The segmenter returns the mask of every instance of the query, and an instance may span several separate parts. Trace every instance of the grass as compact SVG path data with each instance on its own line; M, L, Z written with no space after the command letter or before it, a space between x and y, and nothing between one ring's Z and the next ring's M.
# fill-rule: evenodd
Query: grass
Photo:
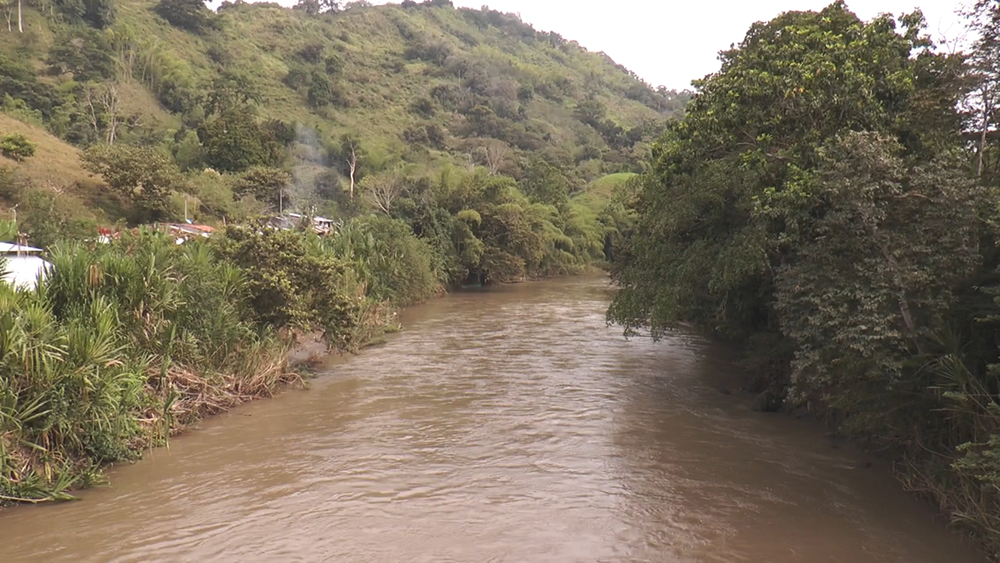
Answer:
M610 197L614 189L624 184L638 175L634 173L614 173L595 180L588 185L586 192L603 195Z
M367 155L368 172L403 167L408 175L436 178L444 168L486 164L482 148L492 134L511 145L502 171L516 178L533 153L559 165L577 186L612 170L622 170L644 152L648 138L632 149L612 150L592 127L581 122L573 111L591 96L607 107L607 118L627 129L666 119L670 112L633 99L641 83L601 53L590 53L574 43L537 33L514 17L486 10L427 7L405 9L397 5L354 7L341 13L316 16L266 3L236 4L220 12L221 29L202 35L173 27L152 11L158 0L136 0L116 3L116 23L103 33L137 46L137 62L131 73L119 70L116 77L123 115L138 119L147 132L121 131L121 142L161 142L162 148L175 148L178 130L197 127L206 116L195 112L182 115L167 110L158 99L163 84L191 96L205 95L217 79L230 72L247 76L263 98L256 108L260 116L316 128L320 143L332 145L346 132L359 139ZM100 220L122 218L121 205L82 167L76 150L39 128L0 114L0 131L23 133L40 146L36 156L21 164L0 160L33 188L59 192L79 208L92 210ZM52 76L46 69L50 49L73 28L26 5L27 31L0 45L0 54L30 61L38 71L38 80L71 91L70 75ZM317 108L309 106L306 86L295 90L284 83L290 69L326 72L322 59L332 55L342 60L343 68L330 76L343 95L343 102ZM469 127L472 105L488 104L507 117L497 118L501 130ZM413 109L416 102L432 99L431 91L442 85L458 93L460 108L435 100L433 114L420 114ZM441 45L449 54L434 62L406 55L409 51L427 44ZM444 144L406 142L414 133L434 124L443 132ZM302 48L319 46L322 55L312 63L303 59ZM584 156L597 153L607 161Z
M613 198L615 191L637 175L633 173L615 173L598 178L587 185L585 189L573 197L574 203L587 210L593 215L597 215L604 211Z
M0 167L14 171L18 179L28 191L37 191L53 195L59 203L58 208L60 212L69 215L61 219L75 219L109 221L124 214L122 203L107 187L103 180L84 169L81 163L79 150L39 127L22 122L0 112L0 134L16 133L25 135L36 147L36 155L20 162L0 156ZM0 209L5 209L9 216L16 201L0 199Z
M629 126L664 116L641 103L624 97L623 91L636 83L602 54L591 53L568 43L558 47L536 39L526 40L505 29L473 25L467 13L480 11L429 8L406 10L394 5L352 9L334 16L309 17L305 13L262 4L242 6L223 11L224 30L209 39L175 29L152 13L153 0L119 3L119 23L145 39L145 49L160 52L179 62L197 83L207 86L220 70L209 55L210 48L223 50L231 59L224 68L251 73L266 100L259 108L261 116L309 124L330 136L351 130L376 150L400 155L405 148L400 136L406 128L427 121L408 110L414 101L428 96L433 87L441 84L461 85L462 79L432 63L406 60L403 54L416 41L437 41L449 47L453 58L466 58L489 66L497 81L509 80L518 84L563 79L575 93L557 102L539 95L527 105L530 119L542 123L552 131L555 144L570 153L581 135L592 131L573 116L574 104L592 94L605 103L613 120ZM345 61L339 81L349 100L347 107L309 108L304 91L294 91L282 82L290 67L299 63L298 50L315 43L323 46L327 53L335 53ZM442 111L429 120L446 127L455 125L457 116ZM157 113L148 103L142 112ZM456 163L466 155L455 154Z
M54 136L39 127L22 122L0 112L0 135L13 133L25 135L29 140L37 145L35 156L20 162L0 156L0 166L11 168L17 171L20 177L35 187L57 189L73 184L85 186L90 190L99 188L104 183L84 169L80 161L78 149Z

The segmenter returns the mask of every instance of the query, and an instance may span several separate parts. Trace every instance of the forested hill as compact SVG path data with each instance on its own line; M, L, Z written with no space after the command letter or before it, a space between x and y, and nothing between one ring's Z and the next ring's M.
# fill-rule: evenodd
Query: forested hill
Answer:
M637 171L652 139L683 106L688 94L653 89L603 54L589 52L555 33L537 31L515 16L488 10L456 9L446 0L378 6L355 2L341 9L303 1L294 10L267 3L224 2L215 13L196 0L25 0L22 32L18 30L16 2L9 2L12 24L0 29L0 89L3 113L81 148L97 145L145 146L168 153L179 171L190 176L207 168L234 175L260 167L293 175L281 205L335 215L337 202L366 176L393 170L408 178L435 178L447 167L484 166L491 175L506 175L523 184L556 172L572 193L608 174ZM167 203L137 202L150 208L138 214L124 202L113 202L80 178L68 177L66 194L76 194L95 210L98 220L163 218L179 210L179 192L203 204L191 210L202 219L239 218L262 211L239 198L252 191L265 206L277 201L268 186L207 185L203 177L161 194Z

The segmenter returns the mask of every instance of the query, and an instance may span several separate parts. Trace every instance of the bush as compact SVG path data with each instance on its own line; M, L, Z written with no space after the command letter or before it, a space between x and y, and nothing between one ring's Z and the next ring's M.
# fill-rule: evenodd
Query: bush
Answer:
M62 240L83 239L93 234L96 230L96 222L86 211L82 211L78 201L64 196L59 196L48 190L26 189L18 195L18 228L26 234L31 245L37 247L46 248Z
M23 188L22 183L15 171L9 168L0 166L0 199L8 201L14 200L18 198Z
M24 135L18 134L11 134L0 137L0 154L6 157L20 162L35 155L36 148L36 144L28 140Z
M344 264L331 256L310 248L303 234L291 231L279 231L268 228L257 229L229 226L222 237L216 237L216 248L222 257L240 268L247 281L246 286L250 311L257 322L280 329L322 330L327 343L343 350L353 346L352 333L357 323L356 304L347 296Z
M78 243L55 248L50 258L53 268L38 292L19 291L0 283L0 428L0 496L19 499L68 499L67 490L94 482L99 464L136 458L145 446L162 441L181 424L255 396L268 394L289 378L284 359L285 348L267 327L256 327L246 321L247 285L239 269L220 260L207 244L193 243L177 246L166 236L144 231L136 237L125 233L119 241L90 248Z
M259 122L251 109L245 106L237 106L197 130L203 146L206 163L217 170L229 172L240 172L254 166L271 166L277 164L282 157L282 147L277 141L274 130Z
M301 66L291 66L283 81L288 87L294 90L298 90L311 84L312 80L312 73L307 67Z
M425 242L417 238L406 222L381 216L370 216L353 219L341 227L336 234L325 240L327 248L352 267L357 275L359 281L366 285L368 298L378 301L389 301L400 306L422 301L430 297L439 289L438 276L434 268L431 247Z
M311 75L307 92L307 99L310 106L314 108L318 108L330 105L343 105L344 99L344 94L334 82L325 73L314 71Z
M196 33L202 34L214 29L220 29L219 18L209 10L201 0L161 0L153 10L172 25L179 28Z

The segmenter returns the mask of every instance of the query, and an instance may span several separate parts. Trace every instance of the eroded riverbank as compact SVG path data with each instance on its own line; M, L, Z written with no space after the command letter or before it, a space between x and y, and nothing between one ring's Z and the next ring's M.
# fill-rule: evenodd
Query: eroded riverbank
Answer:
M606 279L591 277L526 284L448 296L404 312L406 331L355 357L333 358L309 391L292 391L211 420L139 463L110 471L112 487L82 492L83 502L0 512L0 537L7 561L841 561L972 562L982 559L936 519L931 508L905 494L880 463L864 469L867 458L848 448L833 448L821 427L749 411L751 398L717 391L738 379L724 351L696 337L682 336L655 343L643 337L624 342L617 329L605 327Z

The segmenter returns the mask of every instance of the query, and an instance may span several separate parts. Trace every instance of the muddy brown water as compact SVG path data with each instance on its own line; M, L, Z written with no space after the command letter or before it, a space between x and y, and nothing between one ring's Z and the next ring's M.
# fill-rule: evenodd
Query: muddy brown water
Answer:
M681 334L656 343L645 337L625 341L617 328L606 328L607 278L589 276L452 295L404 312L405 331L355 357L330 360L308 390L292 391L208 421L140 462L110 471L111 486L82 492L80 502L15 509L0 513L1 561L333 561L356 562L616 561L695 562L969 562L983 559L939 520L928 506L904 493L883 463L831 442L820 427L783 416L751 412L747 396L719 392L739 379L725 352L697 337Z

